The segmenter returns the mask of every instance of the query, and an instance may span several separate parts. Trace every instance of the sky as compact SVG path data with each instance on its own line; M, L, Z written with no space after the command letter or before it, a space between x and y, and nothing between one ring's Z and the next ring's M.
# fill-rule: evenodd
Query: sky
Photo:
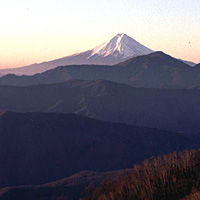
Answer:
M175 57L195 62L200 64L200 0L72 0L0 0L0 68L20 67L30 64L43 62L66 56L71 54L88 50L110 39L119 33L125 33L144 45L154 50L162 51Z

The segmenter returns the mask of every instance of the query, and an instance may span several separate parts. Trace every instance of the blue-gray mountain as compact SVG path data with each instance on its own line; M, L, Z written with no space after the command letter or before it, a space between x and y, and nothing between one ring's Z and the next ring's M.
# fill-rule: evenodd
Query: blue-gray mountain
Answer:
M53 69L40 74L37 74L33 76L25 76L7 75L0 78L0 85L11 85L22 86L35 84L48 83L58 83L70 80L79 79L88 80L92 80L103 79L113 81L120 83L125 83L135 87L154 88L184 88L196 86L200 85L200 67L191 67L180 61L172 57L161 52L156 52L151 54L132 58L124 62L114 66L84 65L64 66Z

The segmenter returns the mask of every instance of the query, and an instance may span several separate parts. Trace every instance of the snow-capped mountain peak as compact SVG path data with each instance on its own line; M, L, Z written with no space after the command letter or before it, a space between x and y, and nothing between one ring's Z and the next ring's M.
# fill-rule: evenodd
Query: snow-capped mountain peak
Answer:
M90 57L96 55L106 57L110 55L115 57L116 58L127 58L142 55L148 54L153 52L152 50L146 47L139 43L135 40L127 35L123 33L122 34L118 34L113 38L109 41L102 44L92 49L92 53Z
M25 66L19 68L7 69L0 70L0 73L5 74L12 73L20 75L32 75L37 73L41 73L47 70L52 69L58 66L69 65L81 65L85 64L104 65L115 65L128 59L137 56L149 54L153 52L152 50L146 47L139 43L135 40L127 35L123 33L122 34L118 34L110 40L90 50L74 54L63 57L58 59L31 65Z

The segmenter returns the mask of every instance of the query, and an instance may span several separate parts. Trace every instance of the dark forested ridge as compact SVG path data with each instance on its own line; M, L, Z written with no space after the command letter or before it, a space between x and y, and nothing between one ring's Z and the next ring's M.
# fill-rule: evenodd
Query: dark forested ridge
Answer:
M131 200L135 199L140 200L176 200L185 199L195 200L199 193L200 183L199 181L200 177L200 150L194 150L188 151L187 151L176 153L178 152L173 153L160 157L149 159L144 160L142 165L135 165L132 171L129 172L125 175L123 175L114 181L108 181L104 183L98 188L94 191L93 196L88 198L83 198L86 200L109 200L113 199L118 200Z

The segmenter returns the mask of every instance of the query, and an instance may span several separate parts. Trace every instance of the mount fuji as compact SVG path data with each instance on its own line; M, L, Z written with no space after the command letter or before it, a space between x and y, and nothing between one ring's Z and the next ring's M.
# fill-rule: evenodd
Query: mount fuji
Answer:
M132 57L149 54L153 52L152 50L146 47L139 43L135 40L127 35L122 33L123 34L118 34L108 42L106 42L98 46L93 49L92 50L91 56L89 58L102 56L102 57L106 58L109 56L111 56L116 59L126 59ZM112 64L116 61L110 61L110 63L109 62L105 64Z
M84 64L107 65L114 65L118 63L122 62L130 58L142 55L146 55L151 53L154 52L154 51L146 47L127 35L123 33L122 34L118 34L109 41L97 46L91 50L68 56L58 59L50 61L37 64L38 63L22 67L9 69L4 69L0 70L0 73L5 74L11 73L19 75L33 75L37 73L41 73L47 70L55 68L58 66L65 65L77 65Z

